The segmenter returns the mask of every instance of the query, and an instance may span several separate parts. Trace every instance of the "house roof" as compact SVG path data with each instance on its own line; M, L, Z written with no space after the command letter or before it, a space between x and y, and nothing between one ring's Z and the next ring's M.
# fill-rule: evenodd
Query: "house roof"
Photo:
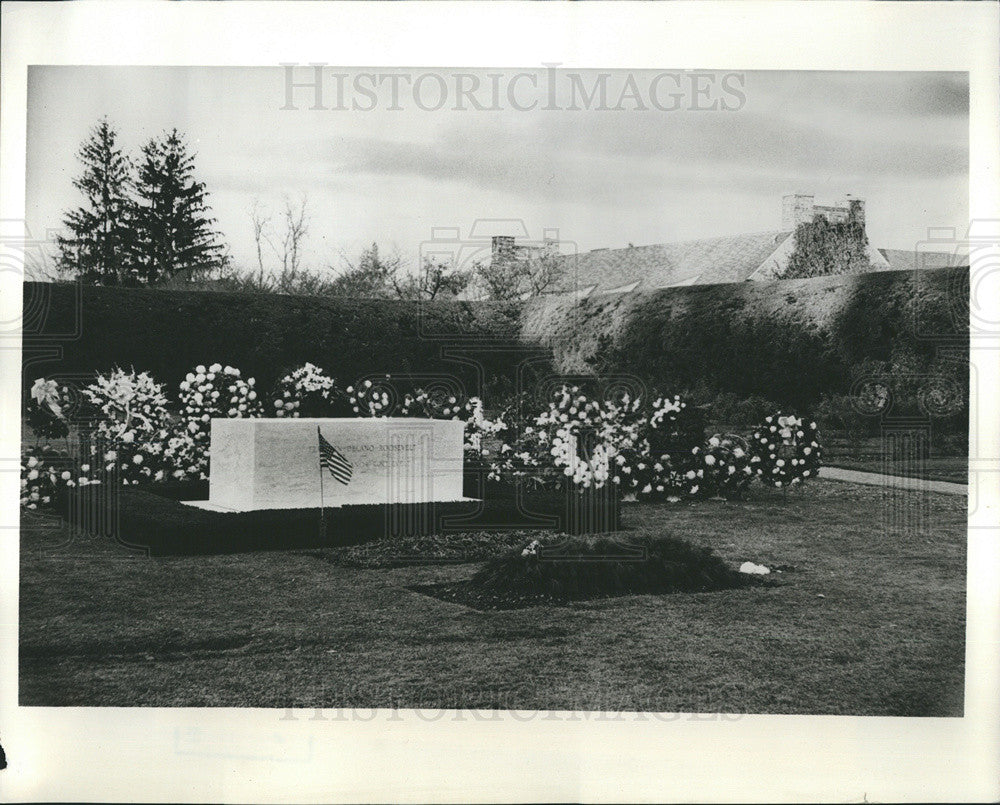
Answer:
M885 258L893 270L909 270L948 267L956 267L967 262L954 253L888 249L877 249Z
M566 270L563 286L565 290L596 285L596 292L618 289L631 284L637 289L670 287L674 285L732 283L747 280L778 248L792 233L788 231L768 231L755 233L619 249L600 249L576 255L563 255L561 261Z

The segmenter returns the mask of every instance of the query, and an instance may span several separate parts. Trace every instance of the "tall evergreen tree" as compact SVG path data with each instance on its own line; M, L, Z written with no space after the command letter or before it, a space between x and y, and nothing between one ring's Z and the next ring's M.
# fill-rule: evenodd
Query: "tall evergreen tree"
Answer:
M137 196L135 260L136 280L142 283L153 283L179 275L192 279L209 275L227 263L226 249L214 227L215 222L207 201L208 195L204 184L194 179L194 155L189 154L184 138L175 129L159 138L153 138L143 147L136 187Z
M114 285L127 281L134 242L133 214L134 208L130 195L133 186L132 163L117 145L117 134L105 117L99 121L81 147L78 156L84 167L83 174L72 183L86 198L86 204L66 213L63 222L71 234L58 236L58 268L64 273L76 276L86 282Z

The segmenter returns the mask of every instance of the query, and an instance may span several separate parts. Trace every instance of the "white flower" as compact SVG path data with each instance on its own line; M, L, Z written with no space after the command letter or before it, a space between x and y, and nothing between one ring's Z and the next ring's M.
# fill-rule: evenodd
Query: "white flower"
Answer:
M63 471L60 476L61 480L68 481L71 477L71 475L69 471Z
M28 474L28 480L34 480L38 478L39 474L36 469L31 469Z
M215 363L210 366L208 371L212 373L220 372L222 370L222 366L218 363Z
M697 477L695 472L693 470L689 470L685 475L686 479L692 480Z
M779 459L775 462L777 467L782 467L785 465L785 461L783 459Z
M709 444L712 446L717 446L720 444L720 440L715 436L714 436L709 439Z
M704 459L705 463L709 466L712 466L717 462L714 456L710 454L707 454Z
M804 455L808 455L812 452L812 448L808 447L804 447L806 448L803 448L803 453Z
M38 464L38 461L36 457L33 456L28 458L27 465L29 468L34 467Z

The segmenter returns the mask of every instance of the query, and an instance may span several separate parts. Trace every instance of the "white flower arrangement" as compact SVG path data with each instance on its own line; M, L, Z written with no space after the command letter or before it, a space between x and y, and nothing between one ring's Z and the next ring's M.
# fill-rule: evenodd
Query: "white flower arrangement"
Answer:
M821 465L822 451L817 423L789 414L777 413L765 418L764 422L754 430L751 439L755 451L751 461L755 474L764 484L779 488L787 488L801 483L808 478L816 476Z
M153 478L163 463L163 444L171 427L170 417L166 407L167 400L163 385L155 381L149 373L117 368L108 374L98 374L94 382L81 391L98 414L81 439L81 451L104 472L117 477L123 485L134 485ZM88 479L82 485L93 484L94 480ZM76 486L77 479L68 479Z
M753 479L755 474L751 461L751 452L748 442L742 437L736 434L713 434L702 447L697 447L692 450L693 461L702 472L698 486L701 494L711 494L727 497L738 496Z
M287 374L278 381L272 396L272 405L275 417L332 416L340 395L335 380L324 373L320 368L309 362Z
M502 440L500 454L493 459L489 476L492 480L528 478L542 485L569 483L580 491L614 485L619 495L640 498L664 498L685 486L669 453L654 449L650 439L657 427L666 428L669 420L686 406L679 398L659 398L650 406L640 397L624 393L611 400L592 399L578 386L564 386L557 390L540 413L524 415L525 408L530 409L530 399L525 395L504 411L493 430Z
M206 479L208 471L208 453L210 434L210 422L212 418L256 418L263 415L263 407L255 389L256 382L254 378L243 379L240 370L232 366L216 363L206 367L200 364L179 383L179 396L181 407L181 421L165 441L164 453L168 463L170 476L175 479Z

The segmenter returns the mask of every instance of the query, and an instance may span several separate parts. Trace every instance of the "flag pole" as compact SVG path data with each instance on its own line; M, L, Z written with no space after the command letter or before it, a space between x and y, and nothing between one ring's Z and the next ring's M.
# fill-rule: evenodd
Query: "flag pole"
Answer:
M325 529L325 510L324 493L323 474L322 451L318 453L318 461L320 480L321 506L320 509L320 535L321 541L325 539L326 534ZM319 445L319 439L322 438L319 425L317 429L318 438L317 445Z

